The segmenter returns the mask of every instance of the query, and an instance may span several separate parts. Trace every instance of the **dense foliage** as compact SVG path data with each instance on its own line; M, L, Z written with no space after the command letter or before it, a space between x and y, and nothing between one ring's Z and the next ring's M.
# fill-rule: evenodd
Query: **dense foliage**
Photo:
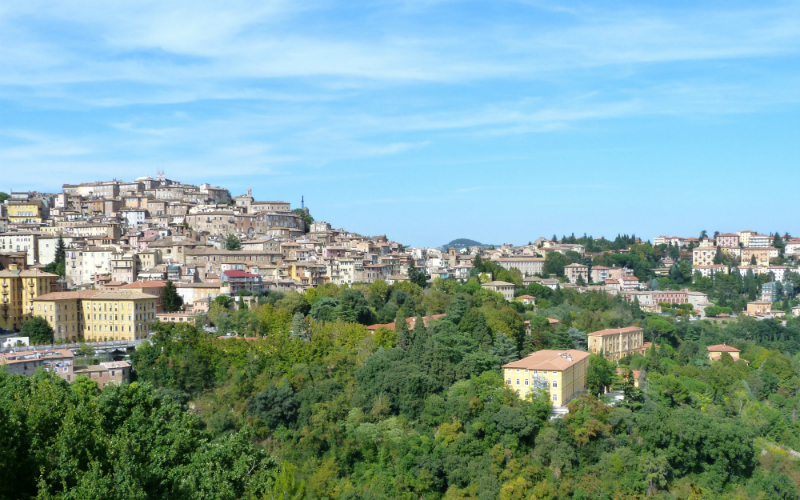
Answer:
M0 467L6 477L24 477L24 496L106 498L121 496L172 498L194 494L193 498L482 499L797 498L800 468L789 450L799 450L800 326L796 320L689 321L685 316L646 315L637 306L603 294L551 289L535 284L517 291L538 297L537 311L482 288L475 278L466 283L438 280L426 288L410 283L320 287L305 294L269 292L245 308L229 300L216 300L199 324L216 326L217 336L188 324L164 324L133 356L138 382L84 395L86 381L69 386L42 372L32 379L6 375L0 378L0 456L9 467ZM587 331L639 324L658 346L615 363L591 356L587 392L570 403L568 415L550 421L551 402L542 394L522 400L502 382L499 366L540 348L585 348ZM705 346L723 342L740 348L743 361L710 361ZM612 405L604 393L610 385L626 396ZM364 324L396 322L371 332ZM426 322L421 316L446 315Z

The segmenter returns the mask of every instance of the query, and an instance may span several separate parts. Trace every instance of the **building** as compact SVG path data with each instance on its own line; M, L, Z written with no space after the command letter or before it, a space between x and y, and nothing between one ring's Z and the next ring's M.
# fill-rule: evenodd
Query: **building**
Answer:
M750 237L748 246L754 248L767 248L771 246L772 238L771 236L760 234L752 234Z
M84 320L82 306L82 300L97 295L98 290L55 292L42 295L34 299L33 315L44 318L54 331L54 340L58 342L74 342L83 337L84 327Z
M692 271L694 272L698 272L704 277L713 277L713 275L717 273L721 273L728 274L729 272L728 266L723 264L713 264L707 265L693 266Z
M740 231L736 233L739 237L741 247L747 247L751 246L750 240L751 236L757 234L755 231L747 230L745 231Z
M73 372L75 377L83 375L95 381L101 389L110 384L120 385L130 380L131 364L126 361L111 361L109 362L102 362L97 365L79 366L75 366Z
M764 301L756 301L752 302L748 302L746 311L743 313L749 316L760 316L771 315L772 311L771 309L772 305L772 302Z
M525 276L532 276L543 272L544 259L538 257L528 256L514 256L510 257L500 257L497 261L498 265L508 270L516 268Z
M156 297L156 314L164 312L163 293L167 282L154 280L141 280L130 283L121 286L120 289L127 290L137 290L142 293Z
M55 373L61 378L69 382L73 382L75 378L73 374L73 360L74 356L69 349L57 349L41 350L30 349L4 353L0 353L0 366L5 366L10 374L15 374L28 376L32 376L38 368Z
M253 293L261 293L263 289L262 279L261 275L237 270L227 270L221 273L221 279L223 286L228 285L231 295L237 295L241 291L245 291Z
M726 234L721 234L716 237L716 244L718 247L735 248L739 248L740 239L739 235L734 233L724 233Z
M188 312L174 312L168 313L164 312L156 314L156 319L160 322L164 323L168 322L173 323L183 323L194 324L195 320L198 315L197 313L186 311Z
M103 291L82 300L82 307L85 325L83 334L85 341L122 340L133 340L146 338L152 324L155 320L157 297L134 290L118 290L116 291Z
M501 281L492 281L487 283L484 283L480 286L483 288L497 293L501 293L506 300L513 300L514 294L515 284Z
M564 270L565 275L570 282L574 284L580 280L585 284L589 282L589 270L588 266L582 264L574 263L566 266Z
M708 346L707 349L708 354L711 361L717 361L721 359L722 353L726 352L735 360L739 361L740 350L728 345L724 344Z
M764 266L769 266L770 259L779 257L779 253L777 249L770 247L757 248L755 247L747 247L742 249L741 254L741 263L746 265L751 264L754 257L755 257L755 265Z
M21 328L24 321L32 317L34 306L33 300L40 296L57 290L57 275L43 272L37 269L20 270L16 265L11 265L8 269L0 271L0 329L17 331Z
M643 329L638 327L625 327L627 328L609 329L594 332L587 335L587 343L589 352L596 354L603 353L608 359L617 360L633 353L644 354L644 348Z
M535 297L528 295L522 295L516 298L516 300L520 301L524 305L530 305L535 306Z
M688 303L687 293L686 290L675 291L673 290L659 290L651 292L653 301L657 303L681 304Z
M185 307L191 306L195 301L202 300L212 301L222 293L222 284L218 282L204 282L200 283L175 283L176 288L176 292L180 295L183 300Z
M636 276L624 276L618 279L621 290L626 292L631 291L639 290L641 286L639 280Z
M7 216L9 224L29 224L38 225L42 223L42 200L32 200L16 201L8 200L6 204L8 214Z
M38 239L39 233L29 232L13 232L11 233L0 233L0 252L25 252L27 256L27 265L31 266L38 263Z
M602 283L609 279L609 272L610 268L603 266L593 266L591 270L590 276L592 283Z
M716 256L717 248L713 246L700 246L692 249L692 255L693 259L692 261L693 267L713 265Z
M540 350L520 360L503 365L503 373L505 382L508 387L516 391L520 398L524 398L534 390L548 391L553 406L557 407L564 406L572 399L586 389L586 374L588 366L589 353L576 350L559 351L555 350Z

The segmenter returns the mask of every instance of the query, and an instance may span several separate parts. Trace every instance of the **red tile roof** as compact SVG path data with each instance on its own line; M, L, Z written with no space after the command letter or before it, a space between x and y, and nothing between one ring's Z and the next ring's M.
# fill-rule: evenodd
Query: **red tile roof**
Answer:
M601 336L616 334L623 333L630 333L639 331L643 331L643 329L639 327L624 327L626 328L610 329L606 329L586 334L592 336L596 335Z
M224 275L230 278L255 278L260 276L260 275L248 273L243 271L235 270L228 270L223 272Z
M716 345L708 346L707 349L708 352L740 352L740 350L728 345L724 344L720 344Z

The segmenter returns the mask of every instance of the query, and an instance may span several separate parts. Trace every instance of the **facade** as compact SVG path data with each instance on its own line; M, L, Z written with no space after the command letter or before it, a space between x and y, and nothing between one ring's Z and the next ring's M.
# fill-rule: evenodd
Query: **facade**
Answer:
M737 349L731 346L727 346L724 342L723 344L708 346L707 349L708 354L711 361L717 361L721 359L722 353L726 352L735 360L739 361L740 350Z
M716 237L716 243L718 247L735 248L739 248L740 239L739 235L734 233L724 233L726 234L721 234Z
M771 258L777 258L779 254L778 250L774 248L768 247L759 248L755 247L747 247L742 249L741 256L741 263L747 265L752 263L752 258L755 257L756 265L763 266L768 266Z
M743 313L749 316L759 316L770 315L772 312L771 308L773 303L765 301L755 301L753 302L748 302L746 311Z
M32 376L38 368L56 373L59 377L69 382L73 382L75 378L73 374L73 360L74 356L70 350L66 349L36 350L32 349L7 353L0 353L0 366L4 366L8 369L8 373L28 376Z
M566 266L564 270L565 276L569 279L570 283L575 284L581 278L584 284L589 282L589 269L587 265L574 263Z
M91 297L82 300L82 309L84 313L84 339L88 341L119 340L134 340L146 338L151 326L155 319L157 299L153 296L133 290L99 292Z
M83 375L97 382L99 388L101 389L110 384L120 385L130 380L131 365L126 361L113 361L111 362L103 362L97 365L79 366L74 366L74 376L77 377Z
M21 328L24 321L32 317L34 306L34 299L42 295L50 293L57 289L57 275L43 272L37 269L21 270L15 265L11 265L7 270L0 271L0 329L17 331Z
M538 257L528 256L514 256L512 257L500 257L497 261L498 265L508 270L515 268L519 269L524 276L532 276L543 272L544 259Z
M681 304L688 303L688 299L686 290L677 291L671 290L660 290L658 291L652 291L652 298L656 303L660 303Z
M27 265L35 265L38 261L38 233L30 232L16 232L12 233L0 233L0 252L25 252L27 256Z
M74 342L82 338L84 330L84 321L82 307L82 300L97 295L98 290L88 290L86 291L54 292L37 297L34 301L33 315L44 318L54 331L54 341L59 342Z
M253 293L260 293L263 289L262 279L261 275L235 270L226 270L221 275L222 284L228 287L231 295L237 295L241 291L247 291Z
M752 234L750 237L748 246L754 248L769 248L771 245L772 239L770 236L761 234Z
M717 252L717 248L713 246L700 246L692 250L693 262L693 267L702 266L706 266L714 264L714 260Z
M636 353L640 354L644 354L644 348L643 329L638 327L628 327L624 328L603 330L594 332L587 335L587 341L589 352L596 354L603 353L608 359L615 360L621 359L628 355Z
M501 293L506 300L513 300L514 294L515 284L501 281L492 281L487 283L482 283L481 288L489 290L494 292Z
M522 359L503 366L503 376L506 386L516 391L519 397L524 399L535 390L547 391L553 406L558 407L564 406L572 399L586 389L586 374L588 366L589 353L576 350L559 351L555 350L540 350Z
M167 282L154 280L140 280L121 286L120 289L125 290L136 290L142 293L156 297L156 314L164 312L163 293Z
M757 234L755 231L748 230L742 231L736 232L740 239L740 246L747 247L751 246L750 240L751 236Z
M698 272L704 277L711 277L717 273L721 273L728 274L728 266L723 264L713 264L709 265L694 266L692 269L693 272Z

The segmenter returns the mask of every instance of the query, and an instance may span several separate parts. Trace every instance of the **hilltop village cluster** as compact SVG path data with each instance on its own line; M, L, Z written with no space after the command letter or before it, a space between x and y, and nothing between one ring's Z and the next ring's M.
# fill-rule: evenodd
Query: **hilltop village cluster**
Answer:
M305 205L294 210L284 201L257 201L250 190L236 197L220 186L183 184L160 175L128 181L117 180L63 185L62 193L14 192L0 205L0 332L9 335L19 331L26 320L41 316L53 329L55 342L139 341L148 337L154 322L194 322L220 295L244 301L271 291L302 293L324 284L350 285L384 280L388 286L401 281L478 280L482 287L535 310L537 298L523 292L534 283L553 290L595 291L621 297L648 312L661 313L663 307L684 306L695 317L704 317L713 305L705 292L688 289L655 289L648 280L641 281L630 267L593 265L598 255L574 239L541 238L523 246L424 248L410 248L381 236L362 236L313 219ZM771 306L778 300L775 290L795 269L783 263L800 253L800 239L781 239L781 251L774 246L774 237L748 231L699 238L657 237L652 244L665 250L653 272L657 276L669 276L690 255L692 276L711 279L719 273L769 277L761 282L761 299L749 302L742 313L759 318L780 317L788 312ZM572 350L568 352L540 351L504 367L506 382L523 395L531 388L545 383L558 406L585 388L587 352ZM642 328L633 327L588 333L587 350L616 359L647 349ZM29 375L38 366L50 367L72 380L71 351L54 349L47 352L4 352L3 362ZM80 369L96 374L101 383L127 377L131 366L124 361ZM516 279L502 282L474 267L490 261ZM554 273L548 272L551 255L571 259ZM165 289L180 297L180 307L165 308ZM713 345L708 352L712 359L733 348ZM629 245L605 253L629 253ZM62 268L52 268L60 258ZM789 312L800 314L800 305Z

